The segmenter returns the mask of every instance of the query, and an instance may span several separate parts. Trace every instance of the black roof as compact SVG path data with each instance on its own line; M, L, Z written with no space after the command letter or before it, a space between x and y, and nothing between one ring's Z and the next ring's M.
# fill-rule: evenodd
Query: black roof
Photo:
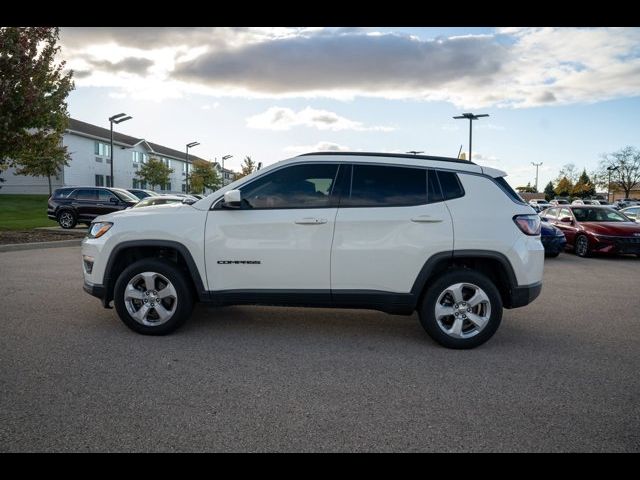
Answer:
M144 141L149 145L154 152L159 154L173 157L182 160L186 160L186 152L177 150L154 143L146 141L145 139L133 137L114 131L113 135L114 141L125 145L132 146ZM68 129L77 132L108 140L110 139L110 129L104 128L75 119L70 118ZM204 160L199 157L189 154L189 161L198 160Z
M470 161L449 157L445 157L421 155L394 153L372 152L356 152L334 151L328 151L324 152L315 152L302 154L298 156L326 155L345 156L364 156L385 157L402 158L417 159L439 161L443 161L460 163L471 164L475 165L475 163Z

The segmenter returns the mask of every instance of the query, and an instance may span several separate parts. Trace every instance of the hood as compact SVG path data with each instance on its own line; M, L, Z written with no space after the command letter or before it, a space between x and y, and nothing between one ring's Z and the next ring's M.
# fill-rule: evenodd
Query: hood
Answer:
M138 216L139 217L147 217L150 215L162 215L168 212L173 212L180 208L191 208L191 206L183 203L168 203L170 204L154 205L146 207L135 208L135 209L130 208L114 212L97 217L93 220L94 222L101 221L112 221L124 217L129 218Z
M598 235L623 236L636 236L640 237L640 225L634 222L583 222L579 224L588 232Z

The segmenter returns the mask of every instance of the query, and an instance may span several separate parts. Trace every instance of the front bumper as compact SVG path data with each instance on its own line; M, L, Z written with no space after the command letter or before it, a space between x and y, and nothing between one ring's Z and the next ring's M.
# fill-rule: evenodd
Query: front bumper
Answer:
M592 243L591 248L594 253L613 254L640 254L640 237L624 237L602 236L595 236L595 242Z
M104 297L105 293L105 289L103 285L98 285L89 283L85 279L83 287L83 290L93 296L101 299Z
M535 300L540 295L542 288L542 282L538 282L533 284L524 286L519 286L512 289L510 299L510 304L504 306L507 308L518 308L527 305Z

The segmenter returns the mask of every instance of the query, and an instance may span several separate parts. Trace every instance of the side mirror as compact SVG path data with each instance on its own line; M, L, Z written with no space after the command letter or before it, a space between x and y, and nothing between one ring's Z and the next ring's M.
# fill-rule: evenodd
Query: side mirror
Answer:
M561 217L559 221L564 223L568 223L572 224L573 222L572 218L570 217Z
M240 190L229 190L224 195L224 202L223 206L226 208L240 208L242 200Z

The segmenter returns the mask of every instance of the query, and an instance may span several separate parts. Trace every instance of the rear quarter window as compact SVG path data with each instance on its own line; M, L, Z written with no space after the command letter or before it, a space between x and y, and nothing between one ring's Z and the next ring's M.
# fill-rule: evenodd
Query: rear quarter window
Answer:
M503 177L493 178L493 179L499 186L503 190L505 194L515 202L521 204L526 204L522 199L511 187Z

